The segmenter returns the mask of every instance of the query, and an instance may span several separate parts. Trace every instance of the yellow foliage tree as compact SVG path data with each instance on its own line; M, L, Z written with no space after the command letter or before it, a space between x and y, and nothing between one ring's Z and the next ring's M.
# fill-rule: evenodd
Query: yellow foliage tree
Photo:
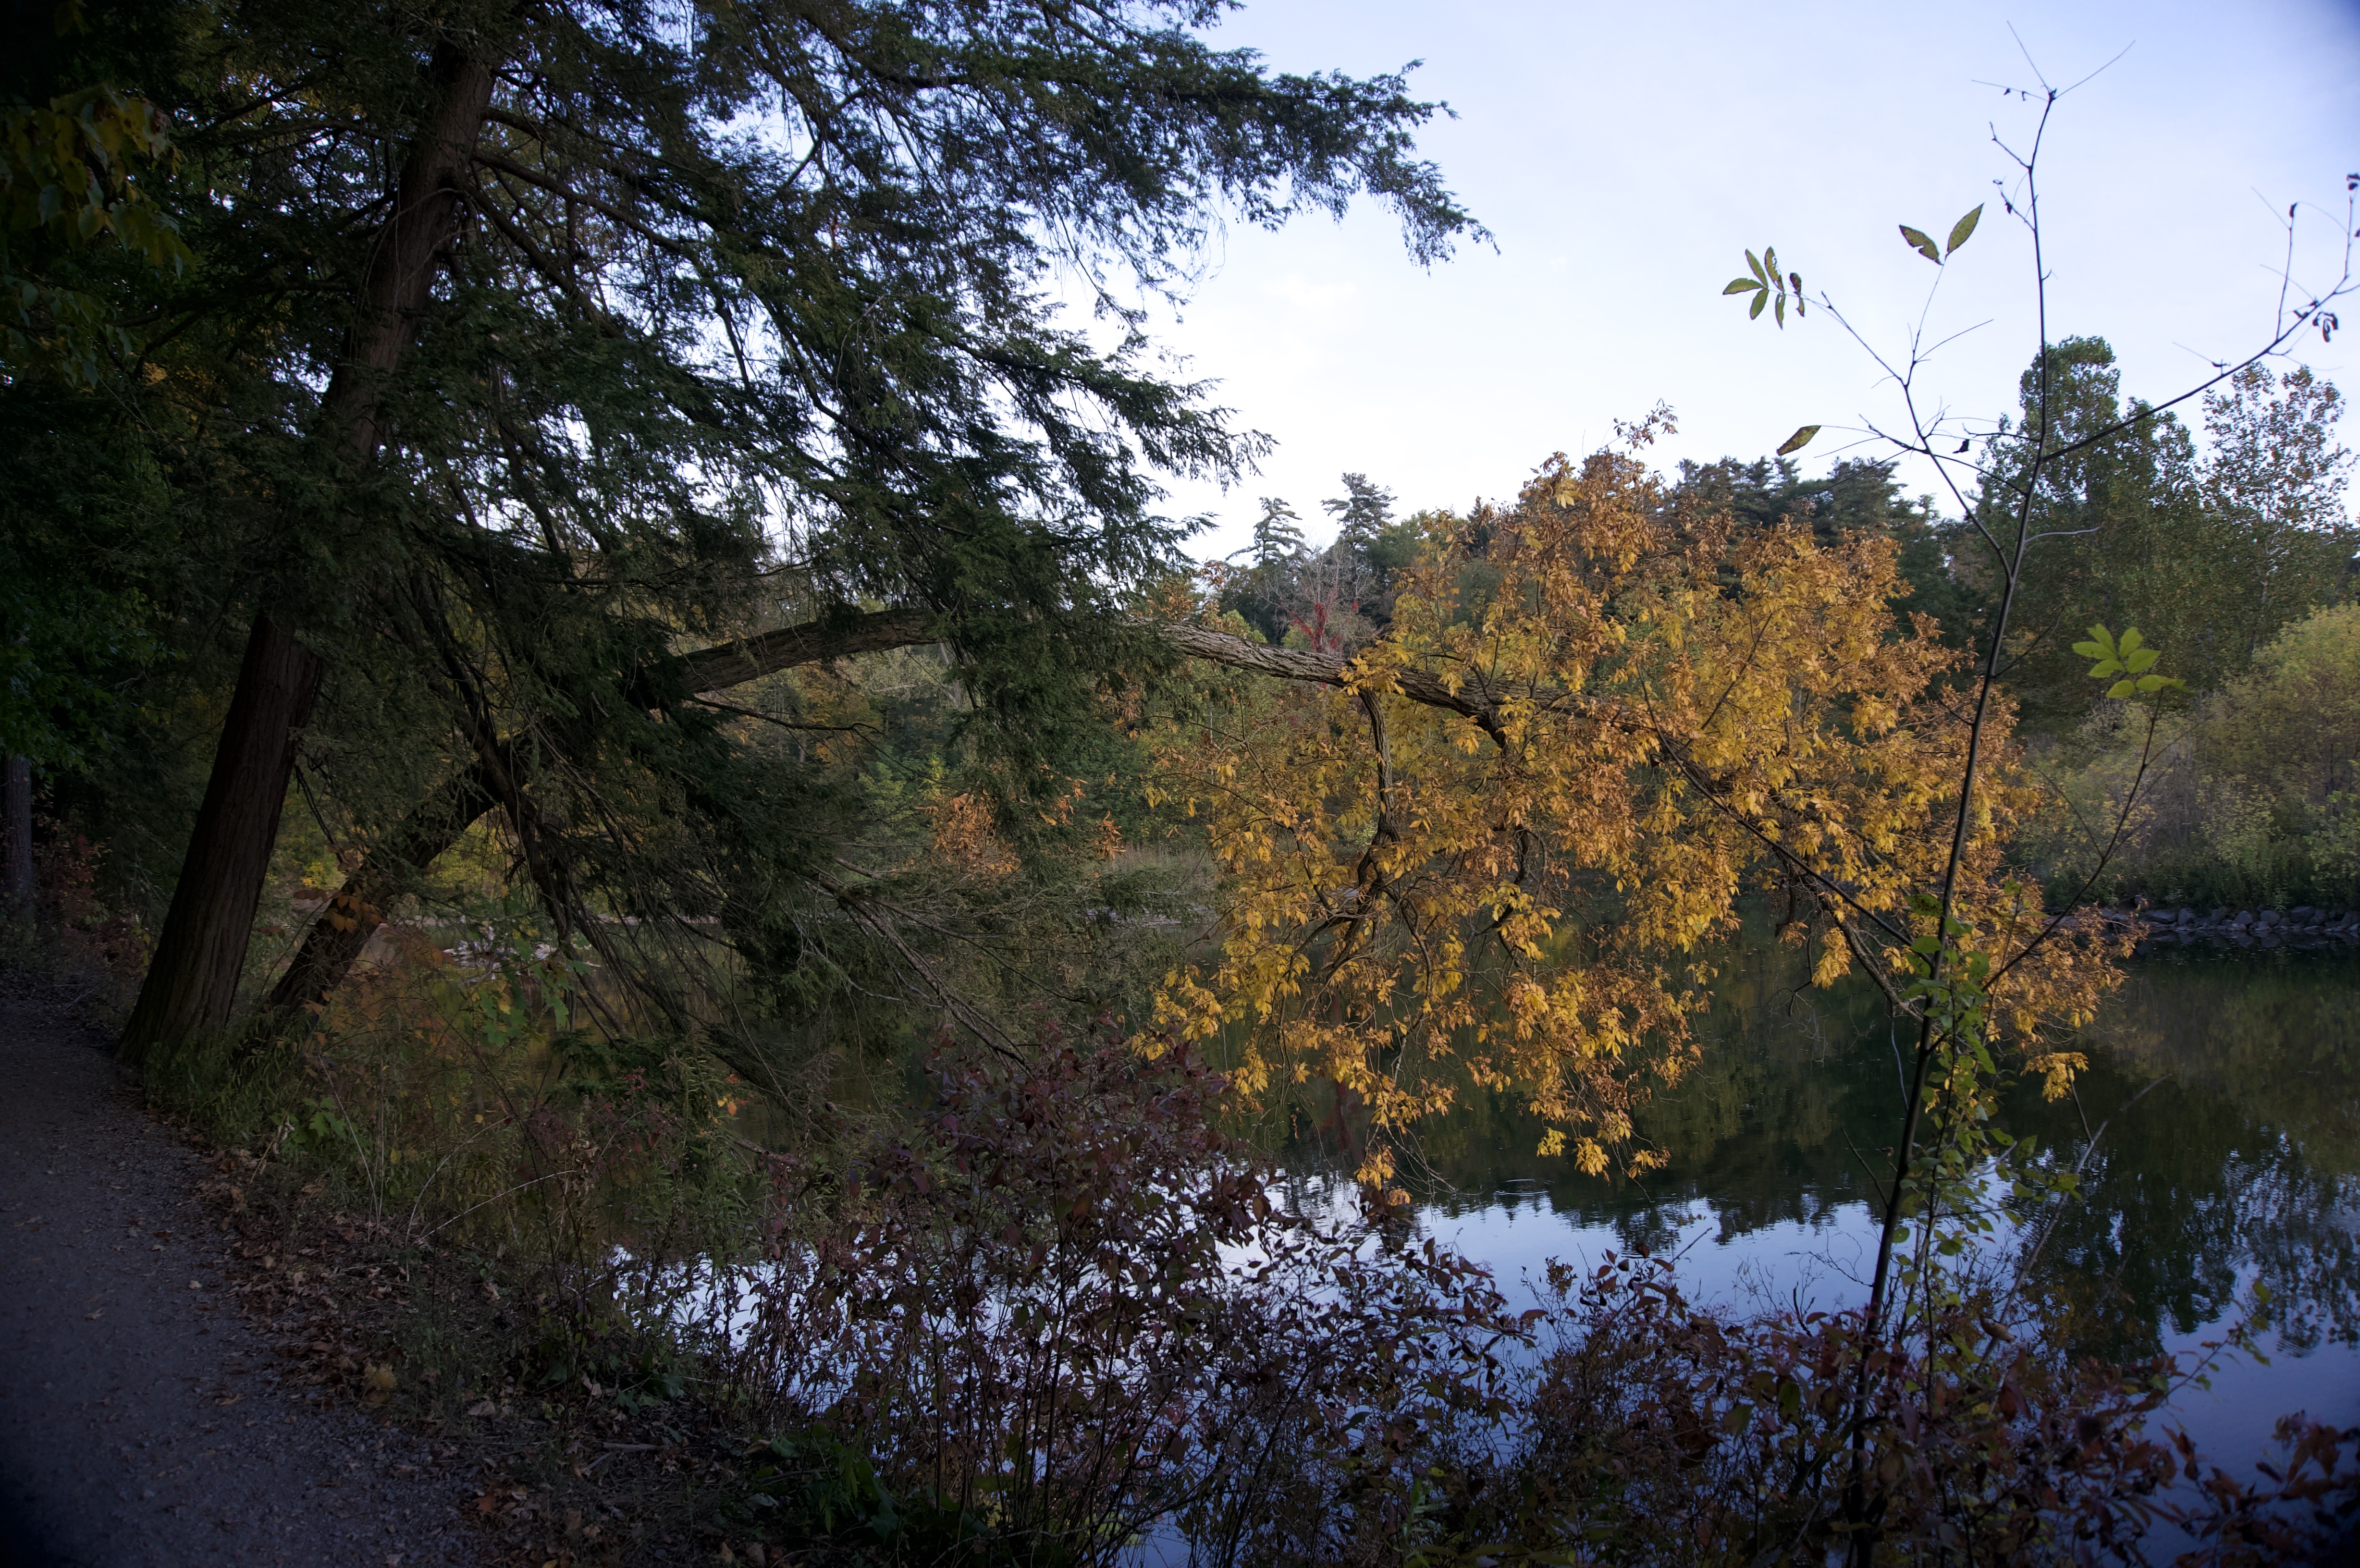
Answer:
M1449 1104L1460 1083L1523 1092L1582 1171L1648 1167L1656 1157L1631 1147L1631 1109L1650 1078L1674 1082L1694 1055L1688 1023L1711 977L1701 950L1736 930L1742 893L1769 890L1784 940L1814 942L1820 985L1861 965L1906 1007L1912 942L1928 943L1971 731L1942 679L1959 657L1895 609L1906 590L1890 541L1867 536L1821 547L1801 528L1759 531L1670 498L1640 455L1661 419L1628 430L1622 448L1544 464L1513 506L1436 517L1383 634L1354 654L1258 647L1200 624L1172 637L1192 655L1288 681L1238 683L1169 716L1157 735L1158 789L1205 823L1226 887L1218 963L1171 975L1158 1006L1165 1029L1196 1040L1233 1025L1241 1038L1235 1088L1250 1097L1323 1078L1360 1098L1374 1133L1358 1175L1390 1191L1399 1135ZM2007 877L2002 853L2030 793L2012 779L2005 713L1991 723L1951 918L1990 962L1993 1019L2059 1094L2081 1059L2042 1045L2047 1030L2084 1022L2115 975L2100 935L2046 917L2037 890Z

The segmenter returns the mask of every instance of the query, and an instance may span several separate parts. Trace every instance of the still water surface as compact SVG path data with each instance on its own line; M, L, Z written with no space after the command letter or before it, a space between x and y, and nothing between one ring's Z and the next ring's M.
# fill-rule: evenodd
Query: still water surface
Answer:
M2360 1419L2360 957L2180 949L2142 957L2081 1044L2092 1059L2074 1100L2048 1104L2034 1086L2010 1097L1999 1122L2069 1164L2086 1158L2081 1197L2061 1212L2037 1263L2047 1281L2078 1303L2085 1348L2121 1358L2193 1349L2252 1307L2254 1284L2267 1284L2272 1303L2256 1340L2269 1360L2234 1358L2174 1412L2213 1459L2239 1467L2264 1454L2276 1417L2298 1410L2348 1424ZM1474 1094L1425 1131L1420 1230L1491 1267L1512 1291L1552 1258L1595 1263L1608 1249L1676 1255L1689 1291L1741 1307L1802 1299L1825 1309L1861 1301L1875 1237L1865 1168L1896 1137L1905 1050L1871 987L1805 990L1783 953L1760 949L1725 961L1700 1063L1639 1113L1637 1132L1669 1159L1646 1179L1588 1178L1535 1151L1543 1128L1508 1094ZM1299 1110L1285 1160L1297 1171L1335 1168L1343 1151Z

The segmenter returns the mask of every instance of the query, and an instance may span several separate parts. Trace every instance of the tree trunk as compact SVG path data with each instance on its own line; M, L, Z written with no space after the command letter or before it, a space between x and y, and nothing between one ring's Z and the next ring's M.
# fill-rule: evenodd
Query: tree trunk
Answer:
M351 875L309 931L288 971L272 991L257 1033L266 1037L290 1029L303 1006L327 997L342 982L383 919L384 907L499 800L488 764L480 759L428 799ZM650 674L631 699L653 706L669 690L691 696L728 688L789 667L939 640L934 615L923 610L903 608L863 613L838 620L817 619L683 655ZM1271 648L1188 623L1147 623L1149 628L1182 654L1279 679L1345 686L1351 679L1350 661L1340 654ZM1393 689L1412 701L1472 716L1490 727L1502 697L1476 674L1451 687L1422 670L1392 671ZM1565 694L1544 691L1524 694L1541 706L1567 702Z
M0 913L12 920L30 917L35 891L31 831L32 772L29 758L11 756L5 760L5 781L0 781L0 838L5 838L5 884L0 886Z
M307 720L324 667L268 613L257 616L182 875L120 1051L134 1060L228 1021L293 762L295 732ZM353 470L373 463L386 436L385 391L429 301L438 255L452 232L461 186L494 86L494 70L476 39L472 50L453 41L439 46L431 70L439 91L434 113L419 129L356 296L350 335L322 400L312 440L329 444L337 462Z
M322 1001L340 984L383 921L385 909L496 802L480 764L453 780L402 824L392 838L372 849L315 920L290 965L269 995L257 1032L259 1038L289 1032L307 1006Z
M384 918L384 909L481 817L499 803L500 784L489 763L480 758L429 798L365 857L314 921L284 975L271 992L256 1036L265 1039L288 1032L306 1005L323 1000L341 984ZM786 668L938 640L932 614L918 609L895 609L809 621L682 655L649 672L630 695L652 707L674 690L691 697L753 681ZM520 789L524 781L511 778L507 787Z
M184 1042L200 1032L223 1028L230 1020L254 915L273 848L295 758L297 734L309 717L325 668L322 660L269 617L259 616L254 625L203 803L154 958L123 1040L123 1051L135 1057Z

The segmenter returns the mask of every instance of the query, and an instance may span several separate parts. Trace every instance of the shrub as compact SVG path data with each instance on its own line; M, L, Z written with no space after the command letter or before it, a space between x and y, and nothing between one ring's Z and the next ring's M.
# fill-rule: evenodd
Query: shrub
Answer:
M1915 1565L2146 1562L2145 1541L2158 1519L2207 1542L2203 1562L2267 1563L2317 1547L2360 1497L2360 1474L2343 1462L2354 1434L2300 1420L2281 1424L2290 1461L2254 1487L2214 1469L2201 1489L2172 1491L2200 1470L2188 1439L2153 1430L2167 1399L2211 1364L2162 1358L2125 1367L2068 1356L2044 1340L2037 1318L2007 1328L1991 1316L1991 1301L1937 1310L1904 1339L1863 1347L1859 1314L1787 1311L1738 1318L1689 1303L1661 1260L1612 1257L1588 1275L1551 1266L1541 1367L1513 1444L1440 1471L1430 1542L1412 1556L1425 1565L1562 1562L1691 1564L1844 1561Z
M2327 605L2285 630L2257 655L2252 670L2162 722L2128 832L2107 869L2101 891L2167 904L2199 903L2244 908L2305 903L2348 907L2360 903L2360 604ZM2026 846L2064 892L2071 892L2096 867L2096 848L2086 824L2112 824L2135 779L2145 725L2120 704L2102 704L2055 776L2066 807L2049 825L2047 839Z
M857 1453L875 1486L1024 1561L1106 1562L1153 1529L1176 1532L1204 1562L1352 1561L1398 1539L1431 1432L1504 1410L1501 1343L1519 1332L1485 1273L1444 1251L1386 1247L1383 1233L1317 1224L1273 1206L1262 1171L1218 1134L1213 1118L1221 1081L1180 1051L1152 1061L1105 1035L1046 1047L1030 1062L935 1060L935 1106L912 1138L885 1142L861 1164L823 1225L798 1228L820 1189L789 1181L738 1377L776 1430L823 1433Z

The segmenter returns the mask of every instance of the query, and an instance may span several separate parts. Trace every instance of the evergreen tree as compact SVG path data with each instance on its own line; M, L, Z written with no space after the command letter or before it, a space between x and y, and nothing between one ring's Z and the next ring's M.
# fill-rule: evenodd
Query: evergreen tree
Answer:
M1222 608L1237 613L1269 643L1283 641L1299 588L1298 578L1308 554L1297 515L1284 498L1262 497L1250 544L1241 553L1247 557L1246 570L1233 578L1222 596Z
M1247 551L1251 567L1257 570L1278 570L1305 551L1306 545L1299 517L1284 498L1262 497L1262 511L1253 527L1251 540Z
M769 0L685 16L621 0L517 7L485 0L415 13L246 0L117 60L120 80L176 113L188 170L178 214L199 263L169 299L157 343L204 342L227 374L168 387L184 416L165 461L226 587L203 624L244 629L235 691L127 1050L169 1044L231 1018L258 887L299 751L331 765L354 841L409 865L495 804L551 911L705 902L765 961L792 964L792 900L820 897L858 802L771 779L748 796L743 748L693 706L677 645L782 618L809 629L800 658L875 636L859 604L895 605L901 640L948 639L975 706L974 744L1054 756L1122 644L1115 596L1179 561L1154 475L1233 474L1254 443L1144 365L1138 343L1102 352L1054 323L1037 283L1061 264L1174 289L1221 207L1266 225L1369 194L1398 212L1415 258L1439 258L1470 225L1409 139L1429 113L1397 76L1284 75L1200 38L1218 13L1207 4L847 4L821 13ZM695 827L656 877L637 820L683 802Z
M1340 475L1346 495L1322 501L1322 508L1337 519L1338 530L1336 544L1363 560L1368 550L1391 522L1394 495L1370 482L1363 474L1347 473Z
M1381 626L1390 615L1389 585L1393 572L1408 565L1415 551L1415 529L1393 519L1392 509L1396 496L1356 472L1340 475L1346 495L1322 501L1322 507L1338 522L1338 536L1327 555L1331 568L1324 576L1335 603L1329 606L1330 616L1357 615Z
M2349 590L2347 565L2357 538L2341 503L2351 458L2332 439L2339 393L2300 368L2280 381L2256 366L2203 400L2207 455L2177 417L2124 398L2111 347L2094 337L2064 340L2052 348L2046 426L2052 457L2031 503L2035 565L2021 589L2004 673L2032 732L2061 733L2079 724L2092 703L2085 660L2070 648L2092 623L2138 626L2169 642L2191 691L2202 692L2237 676L2280 629ZM2037 364L2022 378L2020 420L1990 440L1977 518L1994 528L2025 500L2017 476L2029 468L2028 432L2044 425ZM1963 577L1988 597L1987 552L1964 535L1956 554ZM2085 435L2127 416L2134 423L2124 438L2081 452L2068 451Z

